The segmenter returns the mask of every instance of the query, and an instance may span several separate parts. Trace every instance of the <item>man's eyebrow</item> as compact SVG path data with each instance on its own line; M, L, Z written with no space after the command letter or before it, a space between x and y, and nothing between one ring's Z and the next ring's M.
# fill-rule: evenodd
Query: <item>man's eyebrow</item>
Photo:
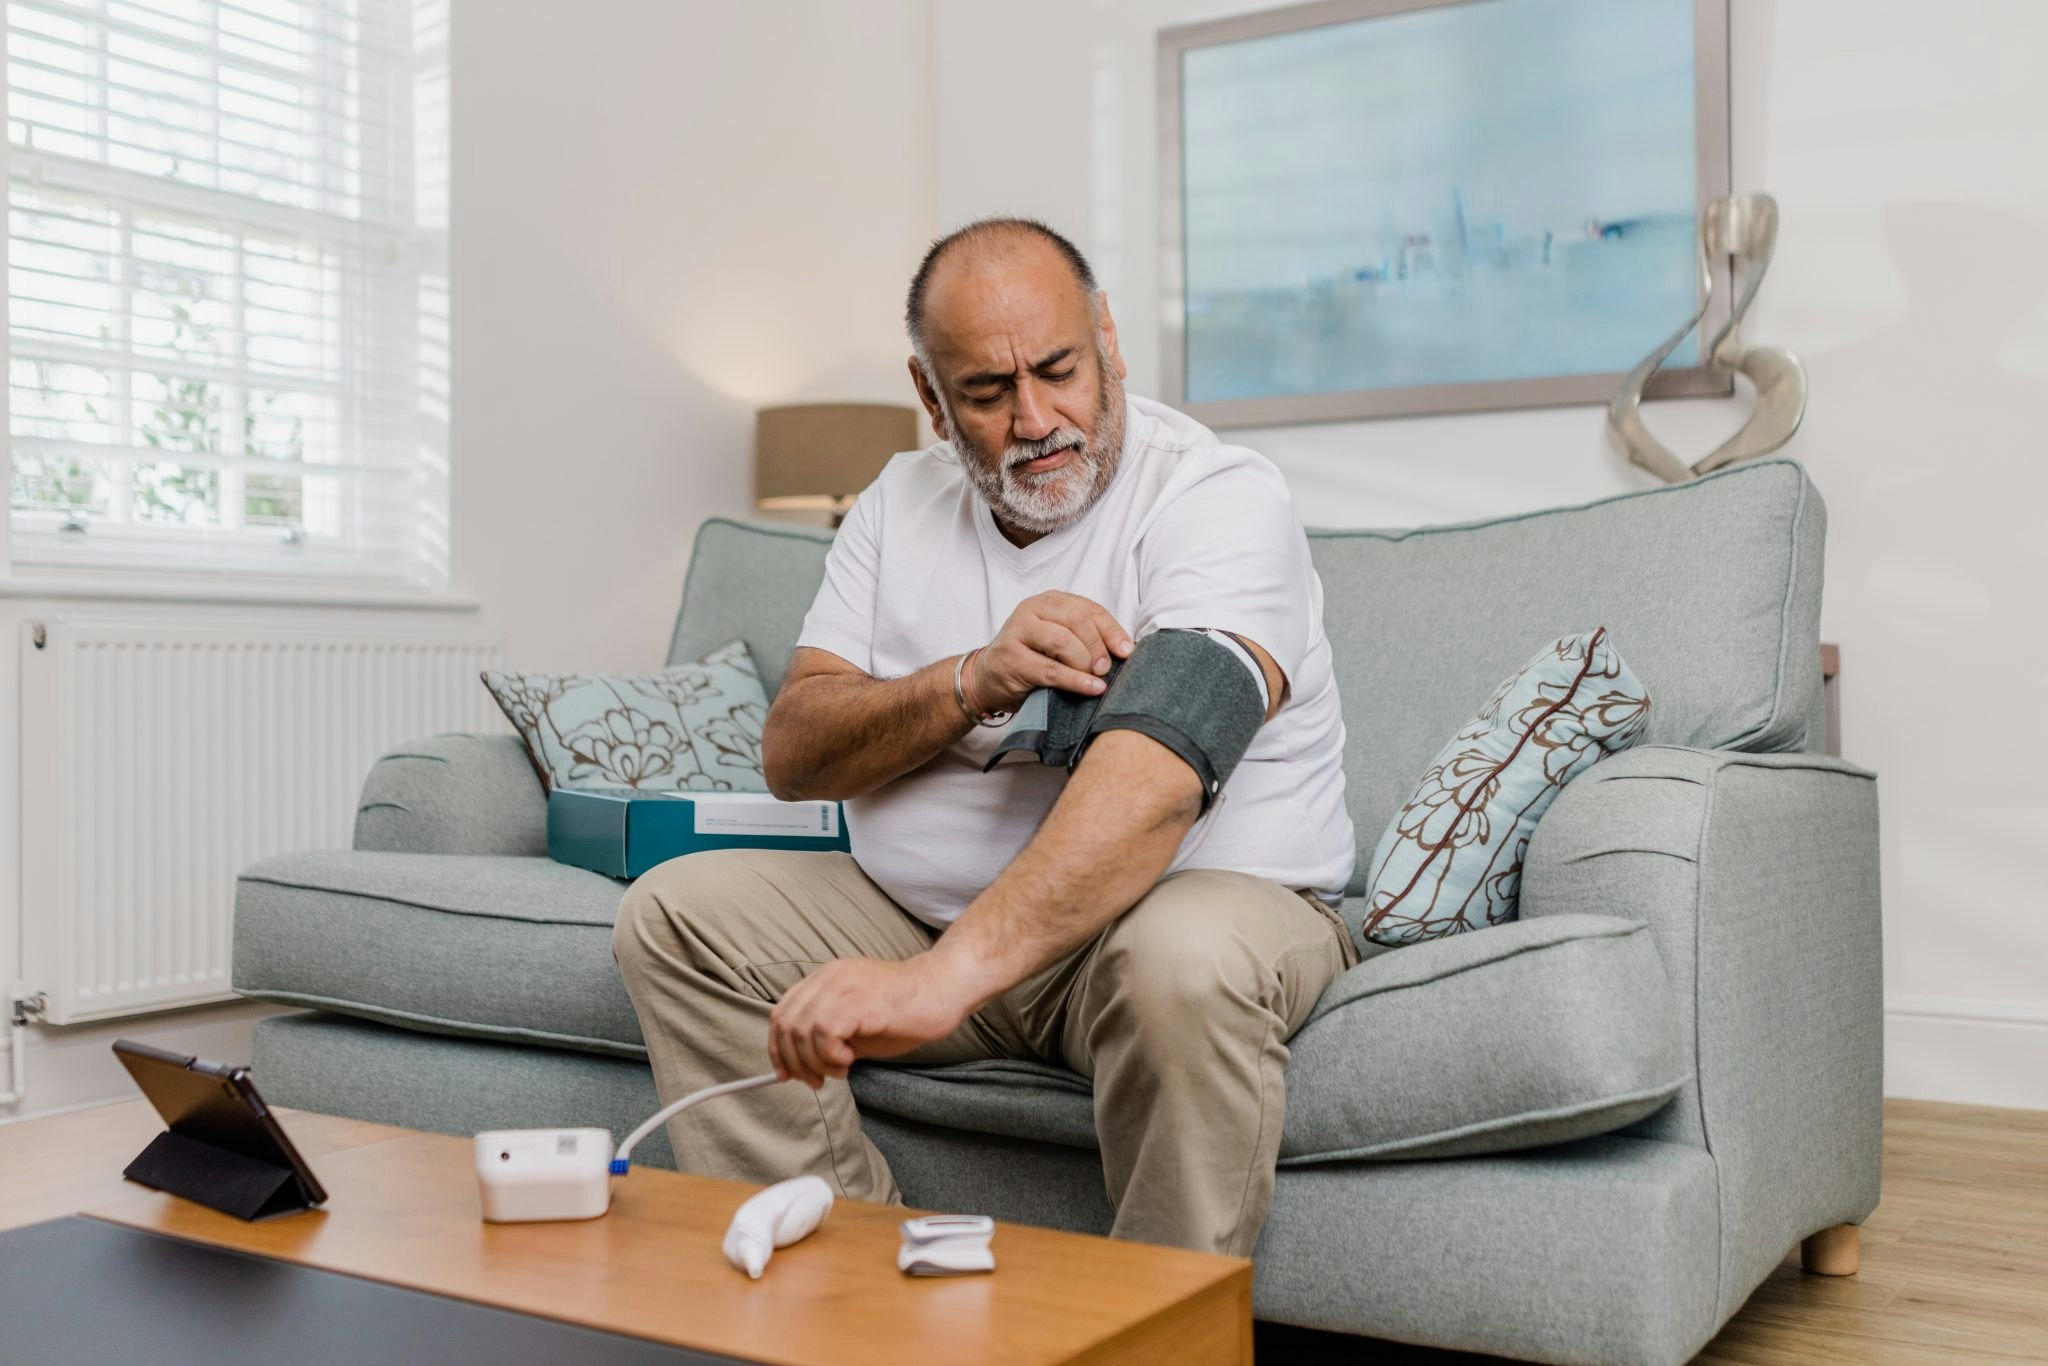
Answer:
M990 372L973 373L957 382L961 388L977 387L1008 382L1014 378L1016 371ZM1068 346L1059 349L1032 364L1031 369L1040 373L1074 356L1076 348Z

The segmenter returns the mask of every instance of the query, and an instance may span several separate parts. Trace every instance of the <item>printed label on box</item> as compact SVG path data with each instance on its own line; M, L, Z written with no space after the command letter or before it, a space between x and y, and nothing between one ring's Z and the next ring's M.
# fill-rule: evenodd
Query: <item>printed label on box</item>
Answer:
M839 805L831 801L784 802L762 794L717 794L691 793L685 794L694 804L694 830L699 835L837 838L839 833Z

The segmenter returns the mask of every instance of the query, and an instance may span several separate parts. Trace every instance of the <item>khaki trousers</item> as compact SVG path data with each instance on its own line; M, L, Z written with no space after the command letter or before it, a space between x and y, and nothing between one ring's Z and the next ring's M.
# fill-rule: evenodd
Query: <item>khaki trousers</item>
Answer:
M1310 898L1246 874L1204 870L1171 875L1085 947L1005 993L944 1038L896 1061L929 1065L992 1059L1034 1059L1064 1065L1093 1079L1095 1117L1116 1237L1249 1256L1270 1205L1283 1117L1287 1043L1328 984L1356 959L1338 917ZM612 941L664 1103L702 1087L766 1070L768 1021L774 1004L813 968L847 957L901 960L929 948L937 933L893 904L848 855L738 850L686 855L647 872L624 894ZM671 1119L668 1132L680 1168L759 1184L816 1173L853 1199L902 1203L886 1161L863 1133L848 1084L832 1080L818 1092L790 1083L714 1100Z

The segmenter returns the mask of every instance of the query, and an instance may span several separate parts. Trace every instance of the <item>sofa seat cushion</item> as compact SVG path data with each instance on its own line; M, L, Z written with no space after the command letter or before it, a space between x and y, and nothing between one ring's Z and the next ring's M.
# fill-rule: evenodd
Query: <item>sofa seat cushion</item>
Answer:
M1569 914L1518 922L1388 953L1362 963L1332 984L1293 1040L1281 1161L1445 1157L1534 1147L1612 1131L1646 1116L1668 1102L1691 1077L1681 1044L1677 1010L1650 930L1640 922L1609 916Z
M1637 922L1606 916L1560 914L1377 955L1335 981L1292 1041L1281 1166L1356 1159L1410 1159L1498 1152L1564 1142L1625 1127L1667 1103L1690 1077L1664 972L1647 929ZM927 1123L1087 1148L1097 1146L1088 1081L1060 1067L996 1061L925 1069L863 1064L852 1079L862 1105Z
M642 1036L610 950L611 931L624 883L544 858L317 850L265 859L248 868L237 881L232 982L238 993L263 1000L342 1012L416 1030L555 1046L644 1059Z
M1020 1138L1092 1150L1097 1148L1090 1080L1064 1067L1033 1061L993 1060L933 1067L864 1063L856 1065L849 1080L860 1107L949 1128Z

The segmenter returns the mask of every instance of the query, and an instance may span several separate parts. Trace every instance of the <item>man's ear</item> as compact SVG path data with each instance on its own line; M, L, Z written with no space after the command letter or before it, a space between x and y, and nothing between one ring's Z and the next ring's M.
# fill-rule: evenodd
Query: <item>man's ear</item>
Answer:
M943 410L929 377L920 362L914 354L907 363L918 398L927 412L936 438L943 441L950 439Z
M1100 320L1099 328L1105 350L1120 379L1128 379L1128 369L1118 347L1116 327L1110 311L1106 291L1098 291L1097 298Z

